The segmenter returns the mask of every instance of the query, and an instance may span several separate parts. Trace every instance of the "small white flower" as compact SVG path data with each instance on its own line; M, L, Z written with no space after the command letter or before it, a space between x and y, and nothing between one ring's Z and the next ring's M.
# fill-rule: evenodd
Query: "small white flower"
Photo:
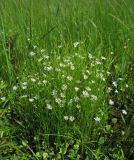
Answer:
M44 85L45 84L48 82L45 80L42 81Z
M118 82L114 81L111 83L115 86L113 87L117 87L117 83Z
M78 87L75 87L75 88L76 93L79 89Z
M41 49L41 53L46 51L45 50L45 49Z
M35 50L37 47L36 45L33 46Z
M86 90L82 92L83 96L85 97L89 97L89 94Z
M88 76L84 74L84 78L85 80L88 79Z
M100 122L101 119L99 117L95 117L94 119L96 122Z
M111 55L115 54L113 53L115 52L110 52Z
M70 68L72 69L70 70L72 70L76 69L75 68L72 64Z
M68 105L72 105L73 101L73 99L70 99L68 103Z
M78 108L81 108L81 106L77 104L76 107L76 108L80 109Z
M32 82L36 82L36 79L32 78L31 79Z
M79 101L79 97L75 96L74 99L75 102L78 102Z
M6 100L6 97L1 97L1 100L4 101Z
M58 45L58 48L62 48L63 46L62 45Z
M27 95L23 95L19 98L27 98Z
M56 103L61 104L62 100L59 98L57 98L55 99Z
M95 81L93 80L90 82L93 84L95 84Z
M55 96L57 95L57 90L54 89L52 92L52 95Z
M69 119L72 123L75 119L73 116L70 116Z
M27 85L27 82L23 82L22 85Z
M67 80L72 81L73 77L71 76L67 76Z
M81 43L77 42L74 42L73 44L75 48L79 46L78 45Z
M47 71L51 71L53 69L52 66L48 66L47 69Z
M91 91L91 88L87 86L86 89L87 91Z
M106 60L106 57L102 56L101 58L102 60Z
M115 93L118 93L118 90L116 88Z
M122 112L124 115L127 115L127 111L123 109Z
M91 95L91 99L94 101L96 101L98 99L97 96L93 95Z
M64 116L64 120L67 120L65 121L69 120L69 117L68 116Z
M29 53L31 57L35 55L36 53L32 51Z
M22 86L23 91L24 90L27 89L27 86Z
M43 59L49 59L49 56L47 55L42 56L45 58Z
M60 93L60 96L63 98L65 98L65 94L64 93Z
M113 89L109 87L108 86L107 93L110 93L112 90Z
M61 67L65 67L65 64L61 63L58 65Z
M67 89L67 85L63 84L65 85L62 85L62 90L66 90Z
M114 105L114 101L110 99L109 102L109 104L113 106Z
M89 59L92 59L93 58L92 54L89 53L88 56Z
M100 64L102 63L97 60L95 63L99 65Z
M49 104L47 104L47 109L52 110L52 106Z
M40 62L44 59L42 58L40 58L39 57L38 62Z
M129 87L127 83L126 86L127 89Z
M13 86L13 90L17 90L17 86Z
M29 102L33 102L35 100L33 98L29 98Z

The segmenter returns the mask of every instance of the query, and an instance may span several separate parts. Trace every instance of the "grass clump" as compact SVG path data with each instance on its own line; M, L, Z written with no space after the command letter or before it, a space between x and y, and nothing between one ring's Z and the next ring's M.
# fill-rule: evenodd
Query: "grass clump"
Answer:
M79 159L86 160L90 159L94 160L109 159L117 160L133 159L134 150L133 145L133 106L134 102L133 97L134 93L133 84L133 33L133 13L134 5L131 0L125 2L124 0L116 1L88 1L84 0L80 1L65 1L61 3L59 0L53 1L39 0L38 2L34 0L25 1L7 0L8 1L1 0L0 9L0 38L1 75L0 82L1 110L0 112L1 120L0 124L1 128L1 145L0 147L2 159L38 159L59 159L72 160Z

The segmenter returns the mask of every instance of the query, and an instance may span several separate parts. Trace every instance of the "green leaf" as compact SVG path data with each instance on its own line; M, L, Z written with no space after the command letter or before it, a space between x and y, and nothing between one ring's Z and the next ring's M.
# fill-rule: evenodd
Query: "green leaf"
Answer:
M102 143L103 145L105 141L104 137L100 137L98 144L102 145Z

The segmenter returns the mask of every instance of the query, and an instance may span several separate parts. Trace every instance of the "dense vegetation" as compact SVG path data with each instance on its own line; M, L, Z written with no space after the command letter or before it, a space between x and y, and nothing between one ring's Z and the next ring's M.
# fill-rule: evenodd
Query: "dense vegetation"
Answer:
M134 55L134 0L39 0L0 0L0 119L0 159L7 160L92 160L125 160L134 159Z

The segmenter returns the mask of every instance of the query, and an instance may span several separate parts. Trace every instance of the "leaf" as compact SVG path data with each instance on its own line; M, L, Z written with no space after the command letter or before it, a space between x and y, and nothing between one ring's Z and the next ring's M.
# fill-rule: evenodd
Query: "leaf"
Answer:
M103 145L105 141L104 137L100 137L98 144L102 145L102 143Z

